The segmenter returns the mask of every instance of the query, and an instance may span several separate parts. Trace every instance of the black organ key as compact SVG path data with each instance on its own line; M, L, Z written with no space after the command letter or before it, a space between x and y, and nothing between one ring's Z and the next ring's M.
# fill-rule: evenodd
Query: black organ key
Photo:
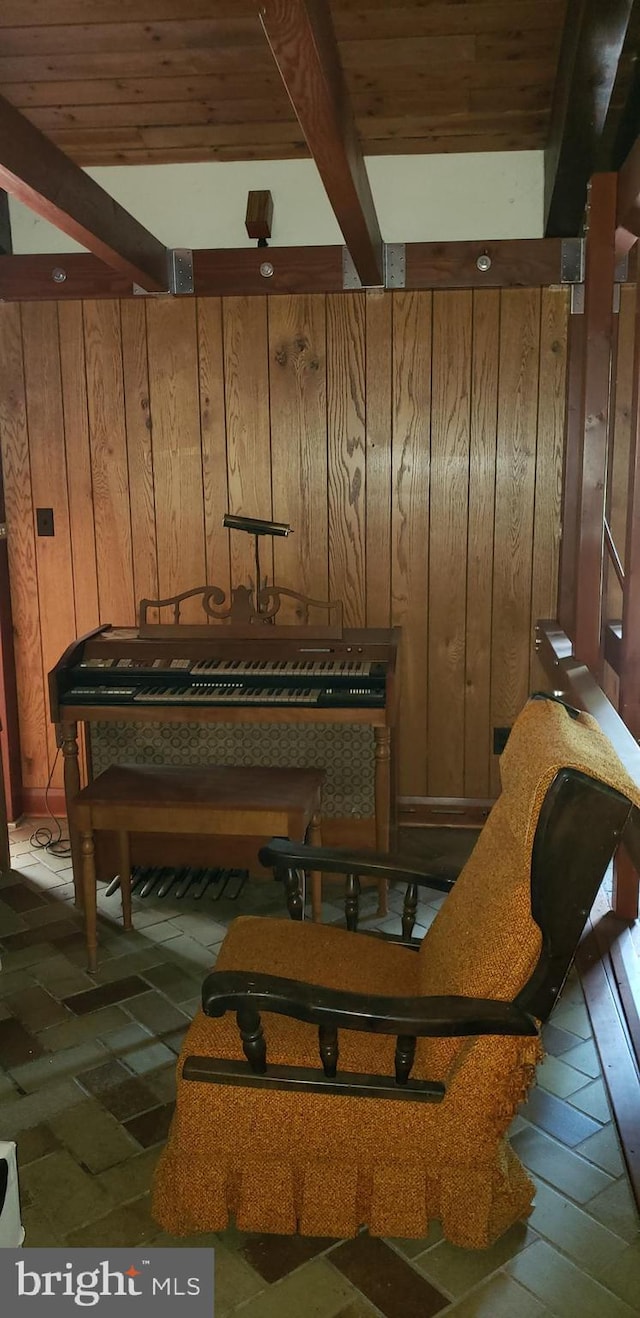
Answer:
M184 898L192 883L202 872L192 868L188 868L184 877L176 887L175 894L176 899L180 900Z
M167 896L171 889L174 883L180 876L184 874L184 869L174 869L170 868L165 870L156 894L158 898L163 898Z
M202 877L198 877L192 884L189 891L189 896L198 899L202 898L207 888L217 872L214 868L209 868L199 872Z
M139 891L139 896L144 899L151 894L157 882L162 877L162 867L153 867L150 873L147 870L147 876Z
M230 871L229 878L225 891L225 898L232 900L237 900L248 877L248 871L235 869Z

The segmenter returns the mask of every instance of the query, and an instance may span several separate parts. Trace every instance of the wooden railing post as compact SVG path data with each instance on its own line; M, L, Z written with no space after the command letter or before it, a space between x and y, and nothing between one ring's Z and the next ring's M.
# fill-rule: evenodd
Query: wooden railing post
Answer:
M636 740L640 737L640 445L639 441L640 419L640 297L636 285L636 306L634 332L633 382L632 391L627 516L624 567L625 576L623 594L622 639L621 643L619 713Z
M579 497L584 427L583 419L584 371L584 307L574 312L572 287L572 308L568 328L567 395L564 458L562 493L562 533L560 545L558 600L558 618L563 629L572 640L575 636L576 580L579 528Z
M585 261L584 366L580 429L582 438L578 501L579 505L575 588L575 625L574 646L576 657L589 668L599 682L602 677L602 614L603 546L610 404L611 365L614 318L613 307L617 182L617 175L610 173L594 175L590 186Z

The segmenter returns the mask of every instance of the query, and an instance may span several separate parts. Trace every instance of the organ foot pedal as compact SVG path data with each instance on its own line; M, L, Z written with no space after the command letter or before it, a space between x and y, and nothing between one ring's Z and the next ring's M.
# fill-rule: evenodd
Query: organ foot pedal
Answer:
M200 901L206 894L210 900L217 901L223 896L230 900L237 900L249 876L249 871L240 869L202 868L183 867L179 868L135 866L131 874L131 892L144 899L152 895L161 899L169 895L181 901L186 895ZM120 892L120 879L117 875L107 887L105 895L110 898Z

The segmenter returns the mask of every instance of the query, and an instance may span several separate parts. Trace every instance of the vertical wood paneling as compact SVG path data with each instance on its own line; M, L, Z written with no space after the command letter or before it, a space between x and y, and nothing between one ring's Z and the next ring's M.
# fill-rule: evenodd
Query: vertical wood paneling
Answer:
M229 533L223 526L223 518L229 507L227 479L227 466L221 298L199 299L197 307L200 411L202 454L206 575L207 583L220 586L228 597L230 589L230 564Z
M225 400L227 423L227 464L229 511L237 515L272 519L267 317L267 298L234 297L225 299L223 315L225 387ZM252 538L241 532L232 531L230 535L231 573L234 584L255 582L254 548ZM267 538L261 544L261 574L273 580L273 543Z
M566 392L566 341L563 332L568 312L568 290L544 289L541 294L540 357L533 544L531 611L531 630L533 635L536 619L556 617L558 586L558 565L561 529L563 442L562 425ZM531 690L544 688L549 680L532 646L529 686Z
M429 491L431 379L431 293L398 294L394 295L392 342L393 365L392 514L392 623L403 628L399 675L400 703L399 722L399 792L408 795L425 795L427 787L427 683Z
M342 598L348 625L402 626L399 747L401 795L485 795L498 786L491 728L510 724L526 698L532 673L532 623L538 613L553 613L557 558L567 312L563 291L366 293L332 296L70 303L40 308L0 307L0 436L4 463L25 785L43 788L49 769L45 671L74 637L97 623L130 623L138 596L169 595L208 581L225 587L254 580L253 542L221 527L225 510L291 522L295 535L275 543L276 580L308 594ZM628 298L624 291L619 354L612 518L620 517L629 368L624 326ZM48 541L34 539L34 506L54 506L56 537ZM272 581L274 547L268 539L261 544L264 571Z
M156 514L163 530L158 540L158 581L160 598L165 598L206 583L202 458L200 432L196 314L194 301L179 298L174 300L150 300L146 306ZM184 621L200 621L202 616L198 601L185 601L182 613Z
M295 528L292 536L274 539L274 580L319 600L328 599L326 336L324 297L317 296L273 298L268 302L273 519L289 523Z
M471 291L434 294L432 371L428 639L429 698L428 703L427 788L430 795L461 796L464 792L464 751L467 534L468 530L472 300Z
M45 707L45 696L33 509L21 331L21 307L16 304L0 304L0 433L5 493L17 687L18 693L23 785L27 788L46 784L48 775L47 729L48 713Z
M80 302L60 302L58 306L61 381L62 387L70 529L74 585L75 620L78 634L83 634L99 625L99 613L93 494L87 404L87 390L82 306Z
M491 639L493 582L490 566L493 560L500 311L500 294L498 290L482 290L473 292L472 380L471 386L466 624L464 795L482 798L488 796L491 757L490 704Z
M531 610L532 556L540 327L540 290L505 290L502 294L500 348L500 386L499 393L493 581L492 656L492 724L499 727L510 726L528 697L530 657L532 643ZM493 765L493 786L498 790L497 761Z
M391 484L392 462L392 361L390 352L393 297L392 293L375 291L367 294L366 308L366 624L371 627L389 627L391 614Z
M56 303L29 303L22 308L24 366L33 507L50 507L53 511L55 535L45 537L36 535L35 543L40 617L47 622L42 628L42 654L43 674L47 674L68 644L68 639L76 630L71 552L57 310ZM48 722L49 770L53 767L56 751L54 727Z
M366 524L365 415L365 293L347 298L334 294L327 298L327 404L329 472L329 577L331 598L343 600L345 624L352 627L364 626L366 613Z
M131 537L131 516L124 407L120 307L118 302L105 300L84 302L85 345L89 430L90 436L99 602L101 622L131 624L135 617Z
M138 301L123 301L121 309L123 375L130 502L132 511L131 530L134 600L137 611L141 598L158 598L158 578L151 420L148 373L145 305L142 299ZM149 621L157 620L159 611L155 611L155 618L149 613Z

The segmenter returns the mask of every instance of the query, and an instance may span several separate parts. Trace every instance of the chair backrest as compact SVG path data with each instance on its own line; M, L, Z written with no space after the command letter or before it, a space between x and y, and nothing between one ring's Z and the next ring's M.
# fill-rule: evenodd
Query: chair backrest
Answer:
M425 938L420 953L420 991L426 994L458 994L518 1001L543 1020L548 1015L560 991L599 886L634 803L640 803L640 791L628 775L595 720L550 700L532 699L516 721L501 760L502 791L470 857Z

